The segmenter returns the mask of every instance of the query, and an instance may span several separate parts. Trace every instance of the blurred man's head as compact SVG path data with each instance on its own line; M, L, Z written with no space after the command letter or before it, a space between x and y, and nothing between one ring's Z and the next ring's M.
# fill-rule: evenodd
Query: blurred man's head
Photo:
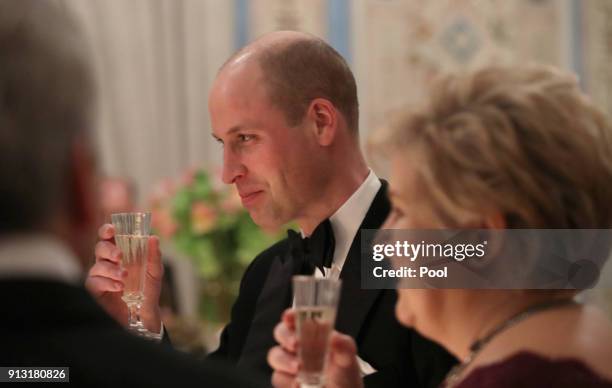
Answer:
M285 31L268 34L245 47L227 61L220 71L211 91L209 105L214 136L224 144L223 179L225 183L236 185L243 201L255 222L264 227L274 227L290 221L329 216L320 200L329 197L332 183L339 181L338 172L342 170L350 177L356 165L365 166L359 150L358 131L358 104L355 80L346 62L333 48L320 39L303 33Z
M0 8L0 236L27 233L51 233L65 240L79 254L84 252L84 236L89 234L94 223L93 158L89 143L87 130L90 125L90 110L93 97L93 84L83 45L79 38L79 32L64 8L53 2L37 0L1 0Z
M118 177L105 177L99 180L99 199L104 220L110 222L110 216L114 213L118 213L131 212L135 210L135 188L133 183L129 179Z

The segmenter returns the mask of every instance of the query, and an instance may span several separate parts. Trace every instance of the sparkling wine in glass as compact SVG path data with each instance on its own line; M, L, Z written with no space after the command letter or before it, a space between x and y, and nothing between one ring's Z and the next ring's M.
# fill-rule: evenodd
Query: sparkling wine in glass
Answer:
M141 321L140 315L140 311L144 298L144 280L146 272L146 268L151 217L150 213L120 213L111 215L112 222L115 228L115 241L122 253L121 267L127 271L127 275L124 281L124 289L122 298L128 308L128 326L131 331L146 337L148 332Z
M296 323L296 332L298 343L298 356L300 363L300 368L297 379L301 388L316 388L324 386L324 374L327 361L330 335L334 327L338 301L340 294L341 280L322 279L311 276L295 276L293 280Z

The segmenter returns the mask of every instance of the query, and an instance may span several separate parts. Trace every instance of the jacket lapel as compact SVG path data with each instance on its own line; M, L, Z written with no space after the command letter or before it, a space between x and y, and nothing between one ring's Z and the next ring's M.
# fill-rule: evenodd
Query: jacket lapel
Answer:
M368 313L374 304L382 290L361 288L361 229L376 229L380 228L388 215L390 211L390 203L387 197L387 189L388 185L386 181L381 180L382 185L374 199L352 243L344 266L340 276L343 282L340 301L336 321L336 329L341 332L356 338Z
M280 320L281 314L291 304L291 281L295 268L295 262L290 256L288 251L283 255L277 256L272 263L263 287L256 303L255 313L239 360L237 365L255 368L267 368L266 359L268 350L276 344L273 335L273 329Z

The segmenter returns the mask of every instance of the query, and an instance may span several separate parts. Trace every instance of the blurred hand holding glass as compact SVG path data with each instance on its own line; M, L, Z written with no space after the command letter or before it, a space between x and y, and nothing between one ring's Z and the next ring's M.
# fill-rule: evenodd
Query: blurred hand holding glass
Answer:
M293 279L295 315L296 319L296 332L298 344L298 356L300 363L300 367L297 380L302 388L324 387L324 372L327 360L330 335L334 327L338 301L340 296L341 280L315 278L311 276L294 276Z
M150 231L151 219L151 213L136 212L134 213L120 213L111 215L112 223L115 229L115 241L122 253L121 268L127 270L127 275L124 281L124 289L122 298L128 308L128 327L130 331L142 336L149 337L149 333L144 326L140 317L140 311L144 298L144 280L146 272L148 249L148 243Z

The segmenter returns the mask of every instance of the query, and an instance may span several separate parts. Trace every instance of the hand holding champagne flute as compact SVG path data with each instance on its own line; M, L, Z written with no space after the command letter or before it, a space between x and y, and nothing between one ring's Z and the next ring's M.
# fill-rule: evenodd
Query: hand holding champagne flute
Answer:
M113 224L106 224L101 226L98 233L101 240L97 244L95 250L96 261L90 270L86 282L87 288L107 312L123 325L128 325L128 309L124 299L127 295L124 290L134 290L132 275L139 272L125 268L124 254L120 248L121 240L119 232ZM159 306L159 298L163 273L163 269L159 247L159 239L155 236L149 235L146 240L146 263L143 277L143 289L140 314L142 324L150 333L161 333L161 316ZM139 250L143 251L142 244ZM142 238L141 243L146 239Z
M273 369L272 384L275 388L294 388L299 385L298 373L302 370L301 360L298 356L298 352L301 345L297 339L296 324L296 309L288 309L283 314L280 322L274 330L274 337L279 344L268 352L268 362ZM351 337L332 330L329 336L329 343L327 351L327 359L324 371L324 388L359 388L364 386L357 359L357 346Z
M112 214L111 219L116 232L115 240L122 253L121 268L126 271L122 299L126 304L128 308L128 326L130 330L137 334L147 336L148 332L141 321L140 310L145 298L144 293L144 278L146 273L147 251L151 220L151 213L137 213L122 213Z
M294 298L294 309L286 311L281 322L274 331L275 339L281 344L269 351L268 360L274 371L273 384L278 387L294 387L297 383L301 388L330 387L360 387L362 383L356 357L356 346L352 338L333 331L341 286L341 280L316 278L312 276L295 276L293 280Z

